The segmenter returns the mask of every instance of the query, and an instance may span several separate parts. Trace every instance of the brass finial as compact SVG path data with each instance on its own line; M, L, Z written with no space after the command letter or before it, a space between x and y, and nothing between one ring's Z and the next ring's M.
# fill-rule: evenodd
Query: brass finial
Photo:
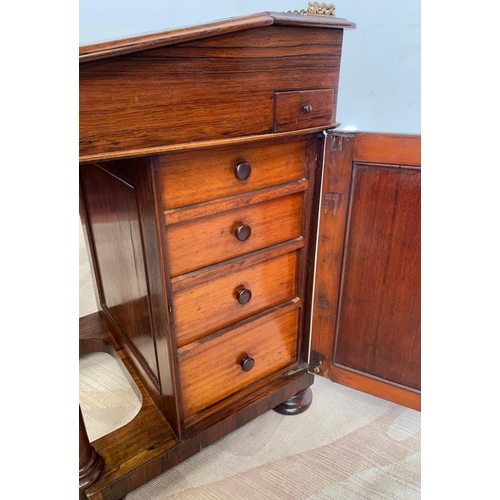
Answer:
M288 13L296 14L313 15L330 16L335 17L335 5L316 2L309 2L307 10L293 11L288 11Z

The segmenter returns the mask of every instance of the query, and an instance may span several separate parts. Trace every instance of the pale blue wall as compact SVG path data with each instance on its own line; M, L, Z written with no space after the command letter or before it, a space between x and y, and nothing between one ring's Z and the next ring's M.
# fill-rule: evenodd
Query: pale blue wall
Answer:
M246 15L267 11L285 12L289 10L305 8L308 3L295 0L222 0L212 1L190 0L185 2L169 0L80 0L80 44L84 45L101 41L138 34L207 23L217 20Z
M342 129L403 133L420 133L420 0L338 0L333 2L336 6L336 15L357 23L357 29L345 31L339 91L337 118L342 124ZM284 0L223 0L204 2L193 0L186 2L158 0L80 0L80 45L117 38L210 22L215 20L267 11L283 12L290 10L306 8L308 1Z
M336 15L356 22L357 26L356 30L345 31L343 52L341 66L337 119L343 124L343 128L351 128L359 130L404 133L421 133L420 108L421 103L420 92L421 77L420 70L420 0L336 0Z

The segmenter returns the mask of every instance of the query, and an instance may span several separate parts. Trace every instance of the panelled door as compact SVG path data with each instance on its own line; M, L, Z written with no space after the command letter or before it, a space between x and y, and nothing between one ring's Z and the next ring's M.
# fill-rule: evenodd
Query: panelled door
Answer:
M313 371L334 381L416 409L420 409L420 221L420 136L333 132L326 137L325 166L321 199L315 291L313 305L313 324L310 363Z

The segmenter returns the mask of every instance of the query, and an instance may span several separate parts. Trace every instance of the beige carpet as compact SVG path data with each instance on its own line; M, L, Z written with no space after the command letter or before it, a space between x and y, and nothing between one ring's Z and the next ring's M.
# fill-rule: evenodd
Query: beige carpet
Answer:
M421 495L420 413L316 377L313 389L313 404L304 414L288 417L270 411L212 445L128 495L126 500L158 500L162 499L195 500L284 500L419 499ZM80 359L80 403L91 441L127 423L139 411L139 402L113 358L105 353L94 353ZM82 237L80 243L80 316L96 310L91 278Z

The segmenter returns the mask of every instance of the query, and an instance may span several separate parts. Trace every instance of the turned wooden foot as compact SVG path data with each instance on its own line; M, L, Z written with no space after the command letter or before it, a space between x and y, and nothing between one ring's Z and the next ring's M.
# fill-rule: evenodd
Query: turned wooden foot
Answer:
M296 415L302 413L308 409L312 402L312 391L310 387L302 391L291 397L273 409L280 414L289 415Z
M85 490L97 481L104 467L103 461L90 443L88 437L81 411L79 408L79 493L79 499L82 500L86 499Z

